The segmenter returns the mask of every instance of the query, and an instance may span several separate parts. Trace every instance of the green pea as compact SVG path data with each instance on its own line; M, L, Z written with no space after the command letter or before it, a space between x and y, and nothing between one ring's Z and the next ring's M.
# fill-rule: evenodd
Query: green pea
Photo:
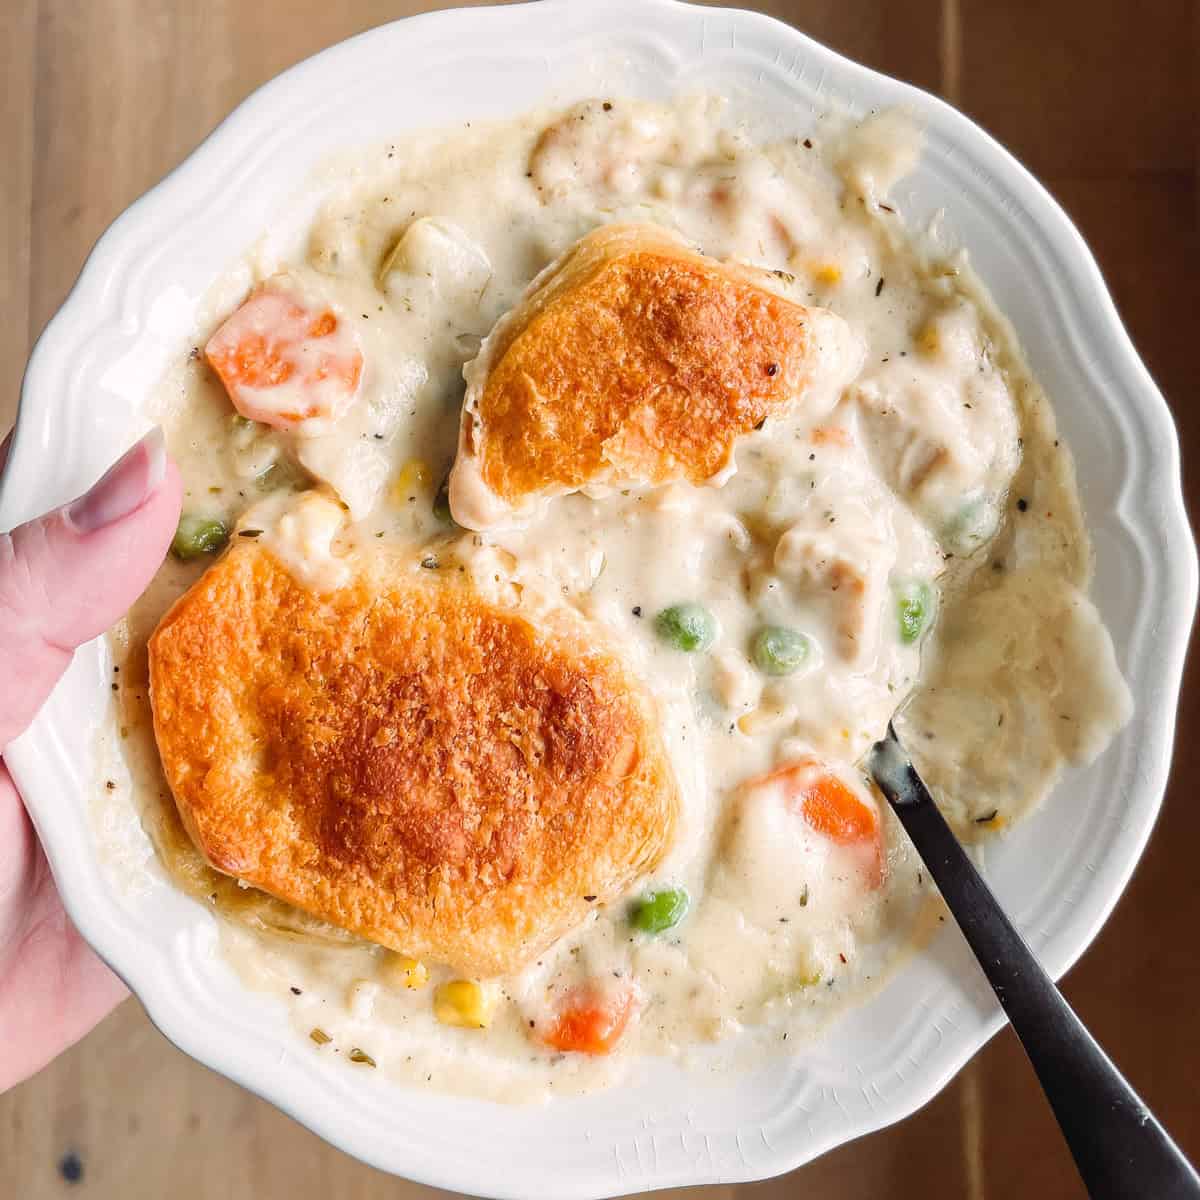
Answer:
M786 626L766 626L758 631L752 642L751 651L754 662L763 673L773 676L782 676L792 674L804 664L810 653L810 640L805 634Z
M895 586L899 636L902 643L910 645L918 641L930 625L935 611L935 595L931 586L924 581L910 580Z
M188 513L183 513L171 544L171 551L175 557L183 561L189 561L207 554L215 553L224 547L229 537L227 526L220 520Z
M970 555L994 536L999 522L999 514L994 500L985 493L980 492L966 498L944 525L940 539L956 554Z
M307 487L310 481L310 476L299 464L285 457L278 457L269 466L256 477L255 482L257 488L262 491L289 490L302 490Z
M635 902L630 914L630 922L634 928L646 933L657 934L672 928L682 920L689 908L689 895L683 887L650 892Z
M687 652L707 649L715 639L717 631L715 618L707 609L696 603L686 602L669 607L659 612L655 620L655 629L660 639L672 647Z
M445 524L452 525L456 524L451 511L449 500L449 475L447 475L439 487L432 504L433 515L439 521Z

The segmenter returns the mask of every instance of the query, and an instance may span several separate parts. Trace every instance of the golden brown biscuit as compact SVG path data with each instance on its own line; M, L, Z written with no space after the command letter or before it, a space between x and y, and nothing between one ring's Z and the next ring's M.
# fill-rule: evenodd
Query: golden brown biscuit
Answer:
M155 733L168 780L186 829L213 866L375 942L479 976L516 971L599 904L612 901L659 860L673 838L679 798L648 693L587 621L570 609L535 624L518 612L485 602L455 570L432 571L379 556L344 589L322 596L297 583L268 550L249 543L234 546L166 614L150 641L150 681Z
M822 361L855 355L852 339L842 320L823 310L806 309L764 286L768 273L704 257L671 231L650 224L604 226L581 240L535 280L524 302L498 324L469 368L458 453L451 477L450 504L457 522L478 530L510 520L533 501L589 486L710 480L729 466L735 440L802 398Z

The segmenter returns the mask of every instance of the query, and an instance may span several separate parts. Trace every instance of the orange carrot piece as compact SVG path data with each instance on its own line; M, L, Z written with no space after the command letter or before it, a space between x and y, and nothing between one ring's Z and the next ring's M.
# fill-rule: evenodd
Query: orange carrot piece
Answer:
M544 1039L547 1044L561 1051L602 1055L610 1053L623 1034L637 1007L637 998L633 987L610 993L593 984L585 984L568 992L560 1006L554 1024Z
M787 802L814 831L840 845L874 847L875 865L872 875L873 887L882 883L885 859L881 825L877 811L863 801L854 791L825 765L812 758L804 758L749 781L743 786L751 788L774 783L782 785Z
M812 429L811 440L816 445L831 444L849 448L854 442L849 431L841 426L829 426Z
M332 310L313 311L287 291L269 281L252 293L212 336L205 349L206 358L223 383L236 409L245 417L284 430L295 429L305 422L315 422L306 429L310 433L325 432L325 425L338 419L356 396L364 361L352 334L343 328Z

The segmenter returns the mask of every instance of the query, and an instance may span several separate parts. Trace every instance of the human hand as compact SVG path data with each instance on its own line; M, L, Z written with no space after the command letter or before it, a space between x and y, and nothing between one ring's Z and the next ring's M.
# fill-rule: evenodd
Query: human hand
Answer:
M74 649L117 622L146 586L163 559L179 519L182 482L167 455L161 431L156 429L129 450L86 494L74 502L0 536L0 751L26 728L69 663ZM0 760L0 1091L32 1074L90 1030L126 993L121 983L86 946L66 916L41 848L10 776ZM6 445L0 445L0 472L6 457Z

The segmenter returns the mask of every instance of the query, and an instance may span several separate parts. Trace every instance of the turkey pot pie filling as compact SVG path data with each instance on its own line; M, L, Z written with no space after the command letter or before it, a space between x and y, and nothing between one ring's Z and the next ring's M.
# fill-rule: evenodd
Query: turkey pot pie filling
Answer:
M1091 760L1129 713L1108 634L1086 594L1092 562L1070 460L1047 401L961 252L946 252L906 228L891 190L918 159L919 134L901 113L819 120L800 137L757 145L708 97L662 107L615 99L409 138L342 162L301 245L266 237L211 290L195 336L150 402L185 477L185 511L170 559L113 638L120 735L112 739L95 816L105 852L129 887L158 868L217 913L216 947L246 983L281 997L310 1051L453 1091L520 1100L609 1085L645 1054L672 1054L716 1070L794 1044L871 987L942 918L935 891L858 762L892 717L959 835L973 842L1004 828L1044 796L1064 766ZM633 881L573 897L570 926L496 976L369 941L211 867L183 828L153 735L146 643L170 606L214 564L244 553L271 559L318 615L398 560L408 580L451 586L530 628L570 627L581 662L602 649L634 683L669 766L673 826ZM596 243L611 251L609 292L569 273ZM670 264L682 290L674 325L663 316ZM275 768L253 749L235 766L245 775ZM521 898L536 928L538 895Z

